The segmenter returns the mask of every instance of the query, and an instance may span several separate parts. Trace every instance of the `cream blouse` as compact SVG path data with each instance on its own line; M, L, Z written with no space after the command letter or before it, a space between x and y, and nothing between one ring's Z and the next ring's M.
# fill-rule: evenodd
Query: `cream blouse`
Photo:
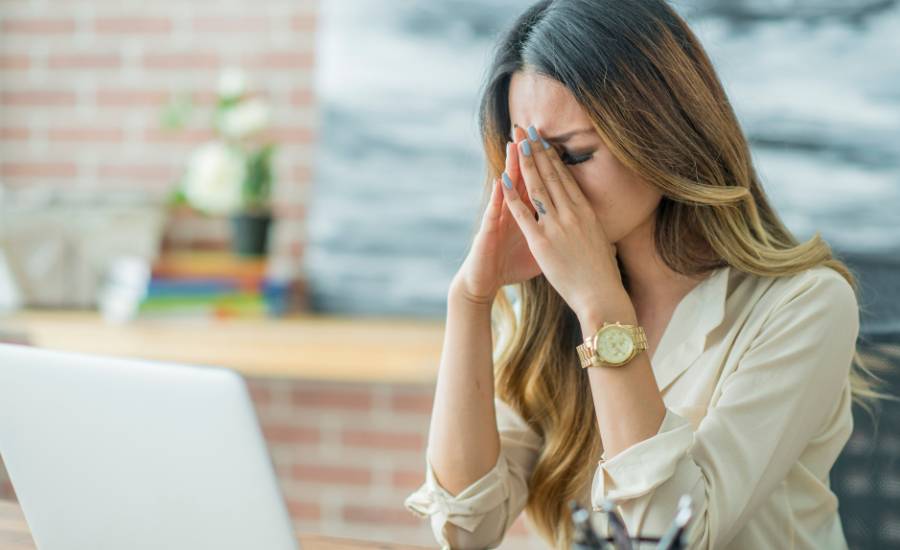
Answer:
M580 502L597 510L605 498L615 499L631 536L660 536L673 520L681 494L692 495L694 516L688 530L692 548L783 549L831 549L847 547L838 513L838 501L829 484L829 471L852 433L851 398L848 376L859 328L859 308L852 288L839 273L822 265L788 277L759 277L726 266L718 269L691 290L677 305L652 358L652 368L667 410L657 434L635 444L611 458L601 455L590 486L585 486ZM510 406L495 398L502 451L494 468L454 497L439 485L426 458L426 482L405 500L407 509L428 518L441 548L492 548L498 546L509 526L523 510L527 497L527 482L543 441ZM603 514L596 514L595 523L609 535Z

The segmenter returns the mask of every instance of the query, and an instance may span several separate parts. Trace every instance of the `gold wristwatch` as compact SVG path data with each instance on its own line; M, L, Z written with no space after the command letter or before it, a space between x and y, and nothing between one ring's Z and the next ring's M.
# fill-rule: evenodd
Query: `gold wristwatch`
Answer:
M604 322L594 335L576 347L582 368L593 366L618 367L625 365L639 353L647 349L647 341L643 327L636 325L624 325L619 322Z

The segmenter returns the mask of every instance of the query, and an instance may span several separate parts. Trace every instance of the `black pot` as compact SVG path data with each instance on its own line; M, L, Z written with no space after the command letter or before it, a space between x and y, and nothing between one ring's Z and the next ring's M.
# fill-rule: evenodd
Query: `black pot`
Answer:
M268 249L268 235L272 217L271 212L261 213L241 213L232 216L232 249L235 254L242 256L265 256Z

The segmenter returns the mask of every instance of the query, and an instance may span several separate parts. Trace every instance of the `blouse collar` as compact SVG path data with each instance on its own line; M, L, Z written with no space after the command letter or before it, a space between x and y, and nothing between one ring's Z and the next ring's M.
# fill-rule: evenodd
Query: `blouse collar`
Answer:
M731 268L727 265L715 270L686 294L676 307L654 353L651 363L659 389L662 391L693 363L707 347L707 336L720 325L724 318Z

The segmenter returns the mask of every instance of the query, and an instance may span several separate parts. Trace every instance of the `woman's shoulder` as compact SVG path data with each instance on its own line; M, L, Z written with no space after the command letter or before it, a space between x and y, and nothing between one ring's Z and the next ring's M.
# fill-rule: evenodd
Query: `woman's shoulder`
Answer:
M747 296L756 295L754 307L756 314L768 317L778 314L793 316L805 311L807 315L817 315L821 313L820 317L848 316L857 317L859 313L859 306L855 290L848 280L837 270L827 265L817 265L795 273L775 276L748 276L744 282L755 286L754 291L746 293Z
M817 265L793 274L779 276L774 278L771 291L777 298L777 306L783 306L802 297L811 299L816 298L848 305L850 301L855 301L855 291L847 279L835 269L826 265Z

